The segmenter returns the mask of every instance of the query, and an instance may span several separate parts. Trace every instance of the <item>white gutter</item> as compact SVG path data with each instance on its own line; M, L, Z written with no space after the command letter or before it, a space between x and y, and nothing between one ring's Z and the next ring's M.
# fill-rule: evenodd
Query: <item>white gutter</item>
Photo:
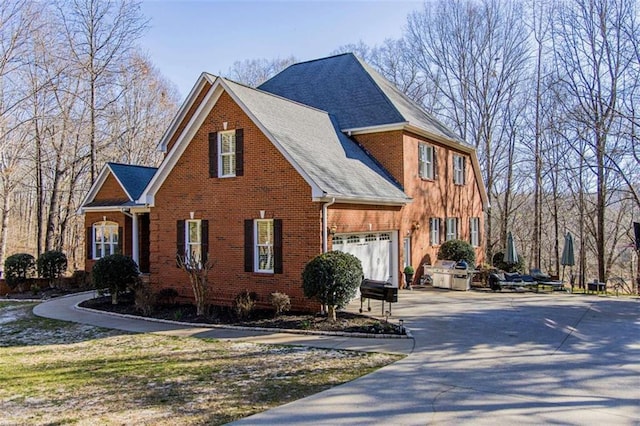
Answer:
M322 239L323 249L323 253L327 253L328 249L328 224L327 213L328 207L335 203L335 198L333 198L332 201L323 204L322 209L322 233L323 237Z

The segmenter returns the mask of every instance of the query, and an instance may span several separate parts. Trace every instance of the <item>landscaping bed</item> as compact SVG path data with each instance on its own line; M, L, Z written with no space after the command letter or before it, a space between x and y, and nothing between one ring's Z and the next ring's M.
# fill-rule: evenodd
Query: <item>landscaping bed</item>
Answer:
M359 333L374 335L386 334L401 335L405 333L398 325L387 321L343 311L337 311L337 321L333 322L327 320L326 316L297 312L286 312L276 317L273 310L259 309L252 310L247 318L239 318L232 308L228 307L210 306L208 315L202 316L197 316L195 306L184 304L163 304L155 307L150 317L154 318L184 322L203 324L232 325L237 326L281 329ZM126 294L120 297L117 305L112 305L110 296L101 297L83 302L80 306L88 308L125 314L142 316L139 309L135 306L132 295Z

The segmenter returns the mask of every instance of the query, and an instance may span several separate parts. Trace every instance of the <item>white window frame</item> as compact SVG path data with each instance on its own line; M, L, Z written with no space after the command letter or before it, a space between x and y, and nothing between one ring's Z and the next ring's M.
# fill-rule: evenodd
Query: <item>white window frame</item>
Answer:
M459 185L465 185L465 157L455 154L453 156L453 176L454 184Z
M93 247L92 259L96 260L109 255L115 254L118 252L119 238L119 225L117 222L107 221L103 221L92 224L93 244L92 249ZM98 234L104 236L108 230L109 238L107 242L103 237L98 241Z
M419 157L418 162L419 174L420 178L432 180L435 178L434 167L434 148L432 145L421 143L419 143Z
M234 129L229 131L222 131L218 133L218 176L222 178L229 177L236 177L236 133ZM223 151L223 138L226 136L232 136L232 145L230 151ZM228 159L228 163L230 168L225 174L225 159Z
M203 254L202 253L202 221L199 219L192 219L188 220L185 220L185 260L189 265L192 261L192 257L195 252L200 253L194 260L199 266L201 262ZM193 223L196 227L196 240L194 241L191 240L190 229Z
M275 255L274 238L275 234L274 221L273 219L254 219L254 271L260 273L267 273L272 274L274 273L275 259ZM267 241L261 243L259 237L259 228L262 223L270 224ZM267 255L267 260L266 265L271 265L271 268L263 267L260 263L260 251L266 249Z
M458 239L458 218L454 217L450 217L446 218L446 241L455 240L453 239Z
M472 246L477 247L480 245L480 238L479 229L480 219L477 217L471 217L470 220L470 242Z
M440 245L440 219L438 218L431 218L430 225L430 242L432 246L435 246Z

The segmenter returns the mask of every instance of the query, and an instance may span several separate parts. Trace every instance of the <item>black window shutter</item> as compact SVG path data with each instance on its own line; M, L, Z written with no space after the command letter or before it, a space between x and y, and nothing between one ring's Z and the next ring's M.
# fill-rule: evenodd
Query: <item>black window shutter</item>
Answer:
M274 219L274 274L283 274L283 246L282 223L282 219Z
M426 176L423 176L423 166L422 168L423 160L424 160L423 157L422 152L423 152L422 148L422 144L419 143L418 146L418 174L420 178L424 178Z
M176 257L180 256L183 257L185 256L185 220L178 220L177 222L176 239L177 243L176 250ZM179 263L177 261L176 266L179 267Z
M124 234L123 227L118 227L118 240L117 249L116 249L118 254L124 254L123 249L123 244Z
M438 176L438 168L437 155L437 151L436 147L433 147L433 177L435 180Z
M218 169L217 140L217 132L209 133L209 174L210 178L218 177L217 167Z
M236 157L236 176L243 176L244 168L243 166L244 150L243 129L236 129L236 153L235 151Z
M248 219L244 221L244 268L245 272L254 272L254 237L253 220Z
M208 220L201 220L201 241L202 263L203 265L207 262L209 254L209 225Z
M87 227L86 232L86 259L92 259L93 257L93 227Z

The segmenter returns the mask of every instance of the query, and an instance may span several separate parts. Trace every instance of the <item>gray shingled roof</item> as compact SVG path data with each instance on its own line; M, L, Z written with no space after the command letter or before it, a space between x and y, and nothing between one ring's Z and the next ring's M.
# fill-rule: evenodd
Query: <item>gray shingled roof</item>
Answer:
M359 145L342 133L327 112L306 106L280 97L224 79L224 82L289 156L293 163L329 197L347 197L382 202L406 203L411 200L400 187Z
M158 168L115 163L109 162L108 166L122 185L127 193L130 195L133 201L137 200L155 173Z
M335 116L341 129L352 129L407 122L430 132L462 143L461 139L453 132L425 111L372 68L352 54L348 53L335 56L292 65L261 85L259 89L324 110Z

